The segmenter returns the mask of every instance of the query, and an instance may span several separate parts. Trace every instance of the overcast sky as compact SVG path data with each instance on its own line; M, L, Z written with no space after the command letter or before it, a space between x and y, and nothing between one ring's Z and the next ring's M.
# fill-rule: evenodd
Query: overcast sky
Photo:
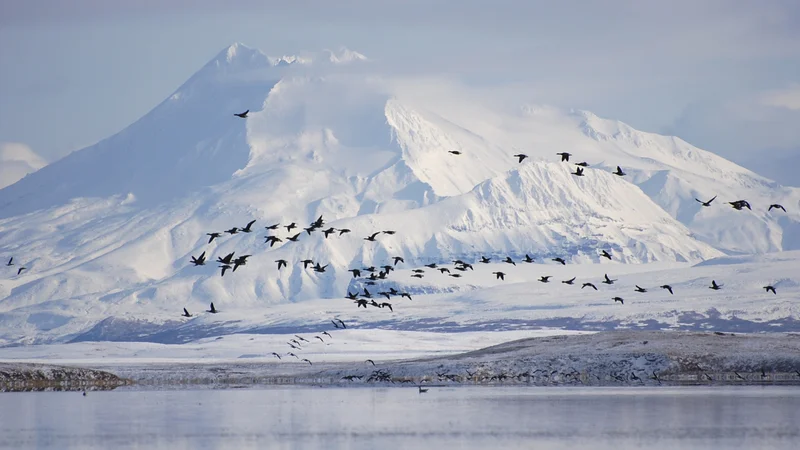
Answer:
M618 119L642 130L675 134L699 146L744 164L766 149L800 154L800 4L795 0L700 0L688 1L606 0L602 1L472 0L341 0L337 1L191 0L0 0L0 142L22 142L50 161L117 132L152 109L223 48L237 40L272 55L346 46L379 61L384 69L393 73L449 75L470 83L519 86L538 101L564 107L587 109L601 116Z

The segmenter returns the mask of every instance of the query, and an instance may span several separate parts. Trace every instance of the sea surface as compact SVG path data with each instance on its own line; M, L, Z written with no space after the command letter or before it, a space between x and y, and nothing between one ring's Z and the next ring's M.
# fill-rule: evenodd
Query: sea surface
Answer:
M62 392L0 393L0 448L19 449L352 449L617 449L800 449L800 388L782 387L591 388L537 387L430 387L428 392L420 393L416 387L378 388L327 388L290 387L261 389L118 391Z

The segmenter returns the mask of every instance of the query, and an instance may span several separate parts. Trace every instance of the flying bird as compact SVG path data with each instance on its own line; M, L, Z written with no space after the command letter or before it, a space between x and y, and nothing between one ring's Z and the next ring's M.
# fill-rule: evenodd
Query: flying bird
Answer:
M579 177L584 176L584 169L581 167L577 167L575 172L571 172L572 175L579 176Z
M713 290L720 290L723 285L718 285L715 280L712 280L712 284L709 288Z
M541 276L538 281L545 283L548 283L551 276Z
M518 159L518 163L520 163L529 156L526 155L524 154L519 153L521 154L516 154L512 156L519 158Z
M696 198L695 200L700 203L703 207L707 207L711 206L711 203L717 198L716 194L714 197L709 200L705 202L701 200Z
M309 365L313 365L310 360L306 359L303 359L300 361L307 362L309 363Z
M206 258L205 256L205 252L206 251L202 252L200 256L196 258L193 256L191 256L191 263L195 265L196 266L205 265Z
M295 337L296 337L300 340L304 342L309 342L308 340L298 335L295 335Z
M528 254L525 254L525 258L523 260L524 262L529 263L533 263L534 261L533 257L532 259Z
M619 302L624 305L624 301L623 298L619 297L614 297L611 299L615 301L613 302Z
M323 331L324 332L321 334L327 335L329 338L333 338L332 337L327 331Z
M324 343L325 341L319 336L313 336L318 339L322 342Z
M210 304L210 309L205 312L208 312L214 314L218 313L219 312L215 307L212 301Z
M184 306L182 316L185 317L192 317L192 316Z
M306 259L306 260L299 261L303 263L303 268L306 269L310 264L313 265L314 263L314 261L310 259Z
M270 247L273 247L275 243L279 242L283 242L282 239L279 238L274 236L265 236L265 243L269 242L270 243Z
M392 313L393 311L392 306L391 304L387 302L384 302L380 304L380 305L381 308L386 307L388 307Z
M451 151L453 150L449 151L449 153L456 155L461 155L461 152L459 151Z
M339 229L339 236L342 236L343 234L351 232L351 230L349 229Z
M426 267L430 268L435 269L437 268L437 264L436 263L432 263L430 264L425 264L425 268Z
M273 355L279 359L279 360L282 359L280 355L277 353L273 352L272 355Z
M336 319L342 326L342 328L346 329L347 327L344 322L340 319Z
M574 277L571 279L562 281L563 284L573 285L575 280L576 280L576 277Z
M665 285L667 284L659 286L661 289L665 289L669 291L670 293L674 295L672 287L669 285Z
M374 242L377 235L381 233L380 232L376 232L371 235L363 239L368 241L372 241Z
M513 265L516 266L515 262L512 260L510 256L506 256L508 257L503 261L505 262Z
M210 244L214 239L220 237L221 235L221 233L213 232L215 233L207 233L207 234L209 237L208 243Z
M487 258L483 256L481 256L480 262L483 263L488 264L491 260L491 258Z
M237 227L234 227L230 229L225 231L225 233L229 233L229 234L233 235L237 234L239 230Z
M329 235L337 231L332 226L331 228L324 230L323 231L324 237L327 239Z
M643 293L647 292L647 289L639 287L638 285L635 285L635 291L638 292Z
M361 271L358 269L350 269L349 272L352 272L353 276L353 278L356 278L361 276Z
M246 118L248 117L249 109L242 113L234 113L234 115L239 117L242 118Z
M278 263L278 270L280 270L282 266L283 267L287 267L287 261L282 259L278 259L280 260L275 260L276 263Z
M374 367L375 365L375 364L373 360L369 359L368 359L364 362L369 363L371 363Z
M287 240L294 242L297 242L301 234L302 233L298 233L293 236L289 237L287 237Z
M394 265L397 265L399 263L404 263L404 259L402 257L396 256L392 259L394 260Z
M257 220L252 220L243 228L240 229L240 231L247 233L253 232L251 228L252 226L256 221Z
M774 208L780 209L786 212L786 210L782 205L778 204L771 204L769 207L768 211L770 211Z
M602 283L612 285L618 279L610 279L606 273L604 276L605 279L602 282Z
M739 200L732 202L728 202L733 208L737 210L741 210L746 207L747 209L751 210L751 205L745 200Z
M227 264L225 264L221 266L218 267L222 269L221 272L221 276L224 276L225 272L229 269L231 269L231 266Z
M607 258L609 260L613 259L612 258L611 254L610 254L605 250L603 250L600 256Z
M582 289L586 287L590 287L594 289L595 290L597 290L597 288L593 283L587 282L588 283L583 283L581 290Z
M217 262L223 264L231 264L235 252L231 252L224 257L219 257L217 258Z
M404 297L410 299L408 300L412 300L412 298L410 294L408 293L402 293L400 294L401 298Z
M770 285L769 286L765 286L764 288L766 292L772 292L773 294L777 294L776 293L775 287L774 287Z
M559 257L555 258L553 258L552 261L558 262L562 264L562 265L566 265L566 264L565 260Z
M385 230L381 232L388 235L393 235L397 232L393 230Z
M295 222L293 222L286 226L284 226L287 230L287 232L291 232L292 229L297 228L297 226Z
M562 162L566 161L568 162L571 155L570 153L565 152L561 152L559 153L555 153L560 156L561 156L561 160Z
M617 166L617 170L612 174L619 176L625 176L626 174L627 173L623 172L620 166Z
M577 166L583 167L587 167L590 165L586 162L581 162L574 164Z
M277 223L269 226L264 227L269 230L276 230L279 226L281 224Z
M504 280L505 273L503 272L491 272L496 275L496 279L503 280Z
M7 263L6 265L8 266L12 266L13 264L13 257L11 257Z
M447 268L438 268L438 269L442 274L446 273L450 273L450 270Z

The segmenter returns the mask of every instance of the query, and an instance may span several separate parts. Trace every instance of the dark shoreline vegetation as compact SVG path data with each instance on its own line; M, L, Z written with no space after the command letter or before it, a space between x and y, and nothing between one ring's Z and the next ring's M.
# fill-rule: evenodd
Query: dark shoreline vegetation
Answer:
M149 364L132 363L113 365L93 364L93 368L0 362L0 391L63 390L108 390L129 385L131 389L230 388L285 385L307 386L374 387L431 385L436 386L659 386L800 385L800 333L738 334L711 332L613 331L592 334L540 337L513 341L461 354L409 360L378 361L373 365L366 361L305 364L279 362L263 363L222 363L184 362Z

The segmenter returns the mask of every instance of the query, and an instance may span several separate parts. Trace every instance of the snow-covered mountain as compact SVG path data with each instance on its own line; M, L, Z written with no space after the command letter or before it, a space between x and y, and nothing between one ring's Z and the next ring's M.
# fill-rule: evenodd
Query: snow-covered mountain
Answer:
M14 143L0 143L0 189L15 183L22 178L46 165L45 161L24 144Z
M140 318L142 327L167 321L185 304L249 308L321 298L338 298L355 282L347 269L387 263L391 256L403 256L407 268L459 258L473 262L480 255L519 257L528 254L540 261L559 256L572 263L598 263L601 248L612 251L616 263L697 262L726 254L800 249L800 190L779 185L678 139L640 132L586 112L569 112L547 107L482 102L470 93L426 89L371 73L369 59L349 50L272 58L238 43L223 51L155 109L118 134L68 156L0 190L0 256L15 257L16 266L6 268L0 280L0 319L6 343L69 338L110 317ZM188 259L205 251L210 261L231 252L252 255L245 266L220 278L216 262L193 268ZM306 233L301 229L322 214L328 227L352 230L346 234ZM254 233L226 234L209 244L206 233L244 226L255 218ZM323 274L302 267L306 257L330 266ZM734 211L725 201L748 199L754 210ZM577 160L590 163L583 178L571 175ZM264 225L298 223L299 229L266 231ZM718 196L712 207L704 208L693 199ZM271 248L263 241L266 233L285 240ZM363 238L380 230L395 230L370 242ZM789 212L766 210L770 203L782 203ZM619 178L610 173L619 164L629 175ZM561 162L556 152L572 152L571 162ZM520 164L512 155L520 151L530 156ZM279 271L275 260L289 260L289 266ZM301 232L298 242L286 242L286 237ZM246 120L232 115L250 109Z

